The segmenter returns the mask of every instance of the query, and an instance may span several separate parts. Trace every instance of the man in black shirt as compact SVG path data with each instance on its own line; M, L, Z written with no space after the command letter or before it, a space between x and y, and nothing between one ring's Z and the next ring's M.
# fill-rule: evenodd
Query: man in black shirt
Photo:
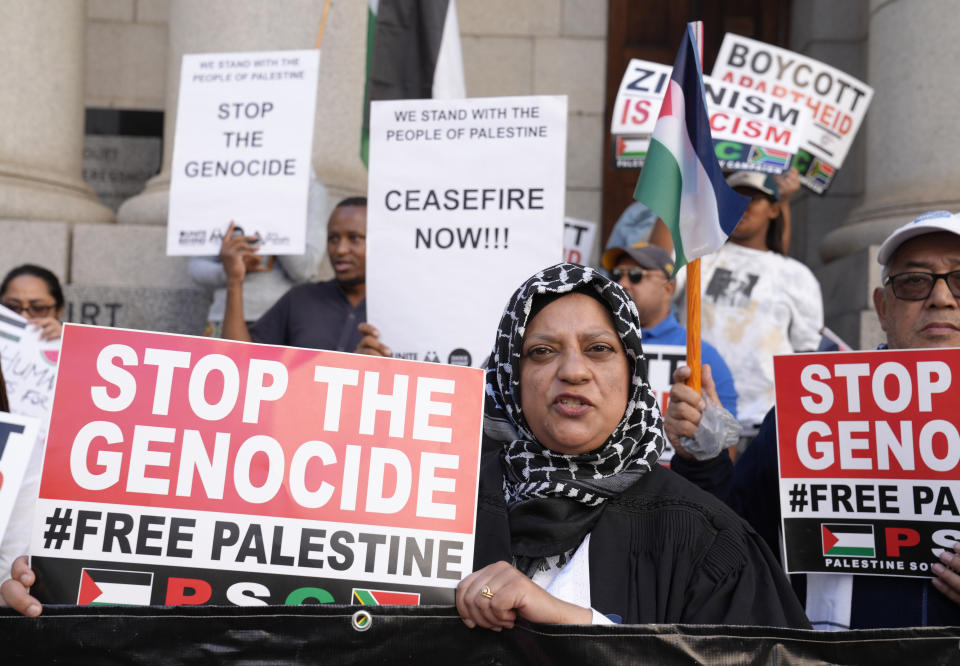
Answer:
M366 321L365 286L366 198L355 197L342 200L333 211L328 224L328 252L335 274L334 280L294 286L254 324L248 328L243 313L243 280L248 270L258 259L254 236L233 235L233 224L222 242L220 258L227 276L227 295L222 336L228 339L338 351L354 351L361 338L357 326Z

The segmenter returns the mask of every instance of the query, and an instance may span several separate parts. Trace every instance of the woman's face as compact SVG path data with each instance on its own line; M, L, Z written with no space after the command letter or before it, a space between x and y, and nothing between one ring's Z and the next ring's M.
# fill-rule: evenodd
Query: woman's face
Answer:
M574 455L589 452L601 446L621 420L626 408L630 375L627 357L606 309L592 297L574 293L548 304L527 326L520 362L521 408L532 433L543 446L554 452Z
M63 308L56 310L56 302L44 280L32 275L21 275L11 280L3 294L0 294L0 303L9 308L20 313L24 317L32 320L47 317L59 317Z

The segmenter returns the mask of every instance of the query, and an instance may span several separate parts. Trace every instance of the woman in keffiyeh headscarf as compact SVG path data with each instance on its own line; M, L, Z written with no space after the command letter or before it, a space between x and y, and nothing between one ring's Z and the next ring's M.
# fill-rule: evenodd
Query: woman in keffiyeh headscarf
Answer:
M486 404L474 571L457 589L457 607L467 626L511 627L517 618L546 623L691 623L808 626L799 603L772 555L756 534L720 502L656 464L663 445L661 415L646 375L637 310L625 291L593 269L562 263L534 275L515 292L503 315L486 372Z

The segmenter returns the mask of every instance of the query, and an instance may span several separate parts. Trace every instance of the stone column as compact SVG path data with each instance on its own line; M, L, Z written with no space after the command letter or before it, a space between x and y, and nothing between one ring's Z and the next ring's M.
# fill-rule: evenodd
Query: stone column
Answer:
M846 224L826 237L820 249L825 261L846 256L872 245L880 244L892 230L923 212L937 209L960 210L960 162L955 158L960 152L960 134L956 130L956 71L954 65L960 57L960 17L952 0L930 0L919 3L891 2L872 0L870 6L868 57L868 81L875 89L875 96L867 116L866 131L865 197L862 206L853 211Z
M864 190L863 203L852 211L843 225L824 236L819 252L825 264L818 272L828 312L827 324L851 343L866 350L885 340L873 309L871 293L880 281L880 268L875 259L878 247L892 230L924 212L939 209L960 211L960 165L955 156L960 153L960 135L955 130L956 84L955 63L960 55L960 16L951 0L934 0L912 3L870 0L867 48L867 82L876 89L864 126L866 148L863 166Z
M205 0L172 0L169 27L170 41L165 116L163 166L160 174L149 181L143 193L124 202L117 214L120 223L164 225L167 221L170 175L177 109L181 59L184 53L250 51L313 48L320 24L325 0ZM320 65L316 121L313 144L313 163L319 180L327 186L332 204L344 196L364 193L366 189L366 171L359 157L365 66L366 2L332 2L325 30Z
M0 51L4 63L0 70L0 195L0 220L52 220L78 222L111 222L114 212L98 202L95 193L82 180L84 48L86 24L86 4L82 2L59 2L55 0L4 0L0 22Z

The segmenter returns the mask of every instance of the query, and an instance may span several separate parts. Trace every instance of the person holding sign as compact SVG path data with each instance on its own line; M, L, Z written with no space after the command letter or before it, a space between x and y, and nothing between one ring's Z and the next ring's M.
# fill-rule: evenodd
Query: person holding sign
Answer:
M646 377L638 313L627 292L592 269L563 263L535 274L514 293L503 315L486 371L487 383L474 571L457 588L456 606L467 627L511 628L517 619L548 623L586 623L590 622L752 624L807 627L797 600L762 540L720 502L656 464L664 445L659 409Z
M873 291L874 305L887 342L879 348L904 349L960 347L960 215L943 211L929 212L895 230L880 247L877 259L882 266L881 285ZM947 548L933 566L933 580L838 574L807 576L807 610L815 627L864 629L878 627L960 625L960 541L956 541L952 553ZM770 544L778 543L781 520L775 411L769 410L757 437L734 466L724 454L704 462L692 461L680 446L671 468L703 488L709 488L736 509ZM703 398L683 384L688 371L682 367L676 371L664 428L672 442L683 436L693 437L707 400L717 402L712 385L705 380Z
M782 254L782 221L778 187L773 177L757 172L739 171L727 177L727 184L739 193L751 197L749 206L727 242L716 252L702 258L702 335L704 340L716 346L732 370L738 393L737 414L746 435L754 435L765 414L774 403L773 356L777 354L816 350L820 341L820 330L823 326L823 309L819 281L803 263ZM685 290L678 288L677 293L683 295ZM685 282L682 275L677 282Z
M676 289L676 283L673 279L674 266L670 255L658 246L641 241L627 247L610 247L601 258L602 266L611 273L612 279L623 287L631 297L639 313L643 339L647 344L664 345L686 345L686 330L681 326L671 311L670 305ZM710 366L720 400L724 408L736 418L737 394L733 378L727 365L715 347L706 342L702 346L703 362Z
M327 282L301 284L292 288L249 329L246 323L243 306L243 284L248 268L249 257L256 257L256 237L233 234L233 223L222 243L220 257L227 280L227 296L222 337L230 339L335 351L354 351L361 339L356 327L366 321L365 289L366 223L366 198L354 197L341 201L334 210L328 223L327 251L335 272L335 279Z
M12 311L23 316L40 331L43 340L54 340L60 338L62 331L62 318L65 302L61 286L56 276L48 269L30 264L24 264L9 271L0 284L0 304Z
M322 259L322 245L326 230L325 214L329 207L327 190L311 172L306 221L305 248L303 254L268 256L252 254L244 256L247 268L243 282L243 312L246 322L255 321L294 285L312 281L316 278ZM227 277L222 264L217 256L194 256L189 259L188 272L196 284L212 292L212 300L208 316L208 334L217 337L221 336L225 313ZM234 234L244 235L240 226L234 226Z

